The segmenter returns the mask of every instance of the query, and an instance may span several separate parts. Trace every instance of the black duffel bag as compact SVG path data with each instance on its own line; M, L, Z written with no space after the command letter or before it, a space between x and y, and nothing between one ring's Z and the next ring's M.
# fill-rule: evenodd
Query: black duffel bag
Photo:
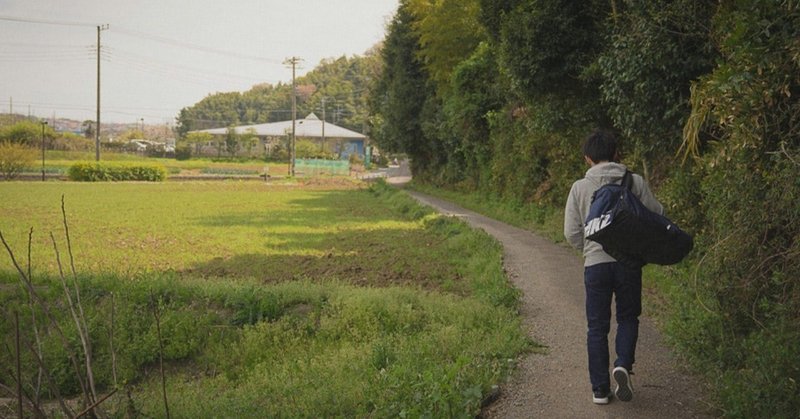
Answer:
M693 238L664 216L650 211L631 190L632 184L632 174L627 170L620 184L607 184L595 191L587 218L584 225L585 237L602 245L604 251L621 263L629 267L638 268L648 263L663 265L670 265L680 262L693 248Z

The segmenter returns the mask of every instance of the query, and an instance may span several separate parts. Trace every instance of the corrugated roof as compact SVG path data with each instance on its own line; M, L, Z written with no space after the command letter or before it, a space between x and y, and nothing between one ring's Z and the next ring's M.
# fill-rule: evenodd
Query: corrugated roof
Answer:
M237 134L243 134L252 129L259 136L286 136L291 135L292 127L292 120L264 124L248 125L234 127ZM315 138L321 138L323 122L312 113L305 118L296 120L295 131L296 137ZM366 135L326 122L324 125L325 135L326 138L344 138L365 139ZM227 133L227 128L216 128L212 129L201 130L192 132L200 132L209 133L213 135L223 135Z

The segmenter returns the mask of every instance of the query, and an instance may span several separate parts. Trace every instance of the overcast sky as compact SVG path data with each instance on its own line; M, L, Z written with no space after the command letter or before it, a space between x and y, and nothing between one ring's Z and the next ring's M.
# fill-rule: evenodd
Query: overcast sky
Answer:
M101 30L101 122L138 122L142 117L147 125L173 123L179 110L217 92L244 91L259 83L291 82L291 69L282 63L292 55L303 59L298 76L310 71L323 59L362 54L384 38L386 24L397 8L398 0L71 0L0 0L0 113L6 113L13 106L13 112L49 118L55 115L79 120L96 119L96 54L97 26L108 24L108 30Z

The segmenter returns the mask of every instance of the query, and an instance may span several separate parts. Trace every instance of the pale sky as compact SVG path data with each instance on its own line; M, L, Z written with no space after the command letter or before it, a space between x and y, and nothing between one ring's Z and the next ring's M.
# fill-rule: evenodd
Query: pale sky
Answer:
M291 69L282 63L292 55L303 59L296 75L301 76L318 65L321 59L362 54L384 38L385 27L398 6L398 0L104 0L0 0L0 113L7 113L12 106L14 113L50 118L54 115L79 120L95 120L97 71L96 56L97 26L108 24L108 30L101 30L101 122L138 122L142 117L147 125L173 123L179 110L217 92L244 91L259 83L291 82Z

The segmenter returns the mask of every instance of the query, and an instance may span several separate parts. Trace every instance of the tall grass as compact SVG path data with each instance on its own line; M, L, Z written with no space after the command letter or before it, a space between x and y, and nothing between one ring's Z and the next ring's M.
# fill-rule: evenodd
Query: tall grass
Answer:
M71 229L82 273L78 278L94 349L96 381L102 392L122 388L104 406L109 413L163 417L157 360L160 353L153 311L159 311L171 414L180 417L475 417L485 394L513 368L513 359L530 347L516 314L517 294L502 274L500 247L494 240L456 220L441 217L420 206L403 193L379 184L370 190L259 189L256 185L232 183L203 191L189 185L162 188L151 185L105 185L84 189L70 183L65 190L83 198L66 209L74 218ZM24 226L46 213L47 184L32 194L13 192L18 204L4 206ZM66 352L49 337L44 338L45 357L63 394L76 394L76 381L65 364ZM5 311L18 310L23 318L31 318L26 295L13 285L16 280L10 270L0 269L0 299ZM225 263L184 263L182 259L204 241L232 255ZM126 252L115 253L103 231L129 232L147 258L125 258ZM47 265L36 265L37 283L52 304L60 305L57 282L45 274ZM203 236L189 246L177 241L165 249L148 238L160 229L184 237ZM271 254L263 270L279 265L293 265L274 269L293 275L262 274L246 265L259 257L237 257L260 252ZM165 266L142 262L169 248L176 265ZM162 214L162 205L173 210L170 220L145 228L136 223ZM103 254L116 264L129 264L131 273L94 264L90 259ZM23 375L28 383L35 382L36 370L28 352ZM0 322L4 342L13 337L9 320ZM110 348L112 300L114 315L114 363ZM192 218L197 230L188 230L181 218ZM3 352L0 363L10 365L14 356ZM36 229L50 229L46 219ZM15 229L5 220L0 229ZM277 234L274 245L264 240ZM221 252L202 256L214 260ZM0 192L12 196L6 184ZM70 330L66 316L62 327ZM35 260L46 254L34 252Z

